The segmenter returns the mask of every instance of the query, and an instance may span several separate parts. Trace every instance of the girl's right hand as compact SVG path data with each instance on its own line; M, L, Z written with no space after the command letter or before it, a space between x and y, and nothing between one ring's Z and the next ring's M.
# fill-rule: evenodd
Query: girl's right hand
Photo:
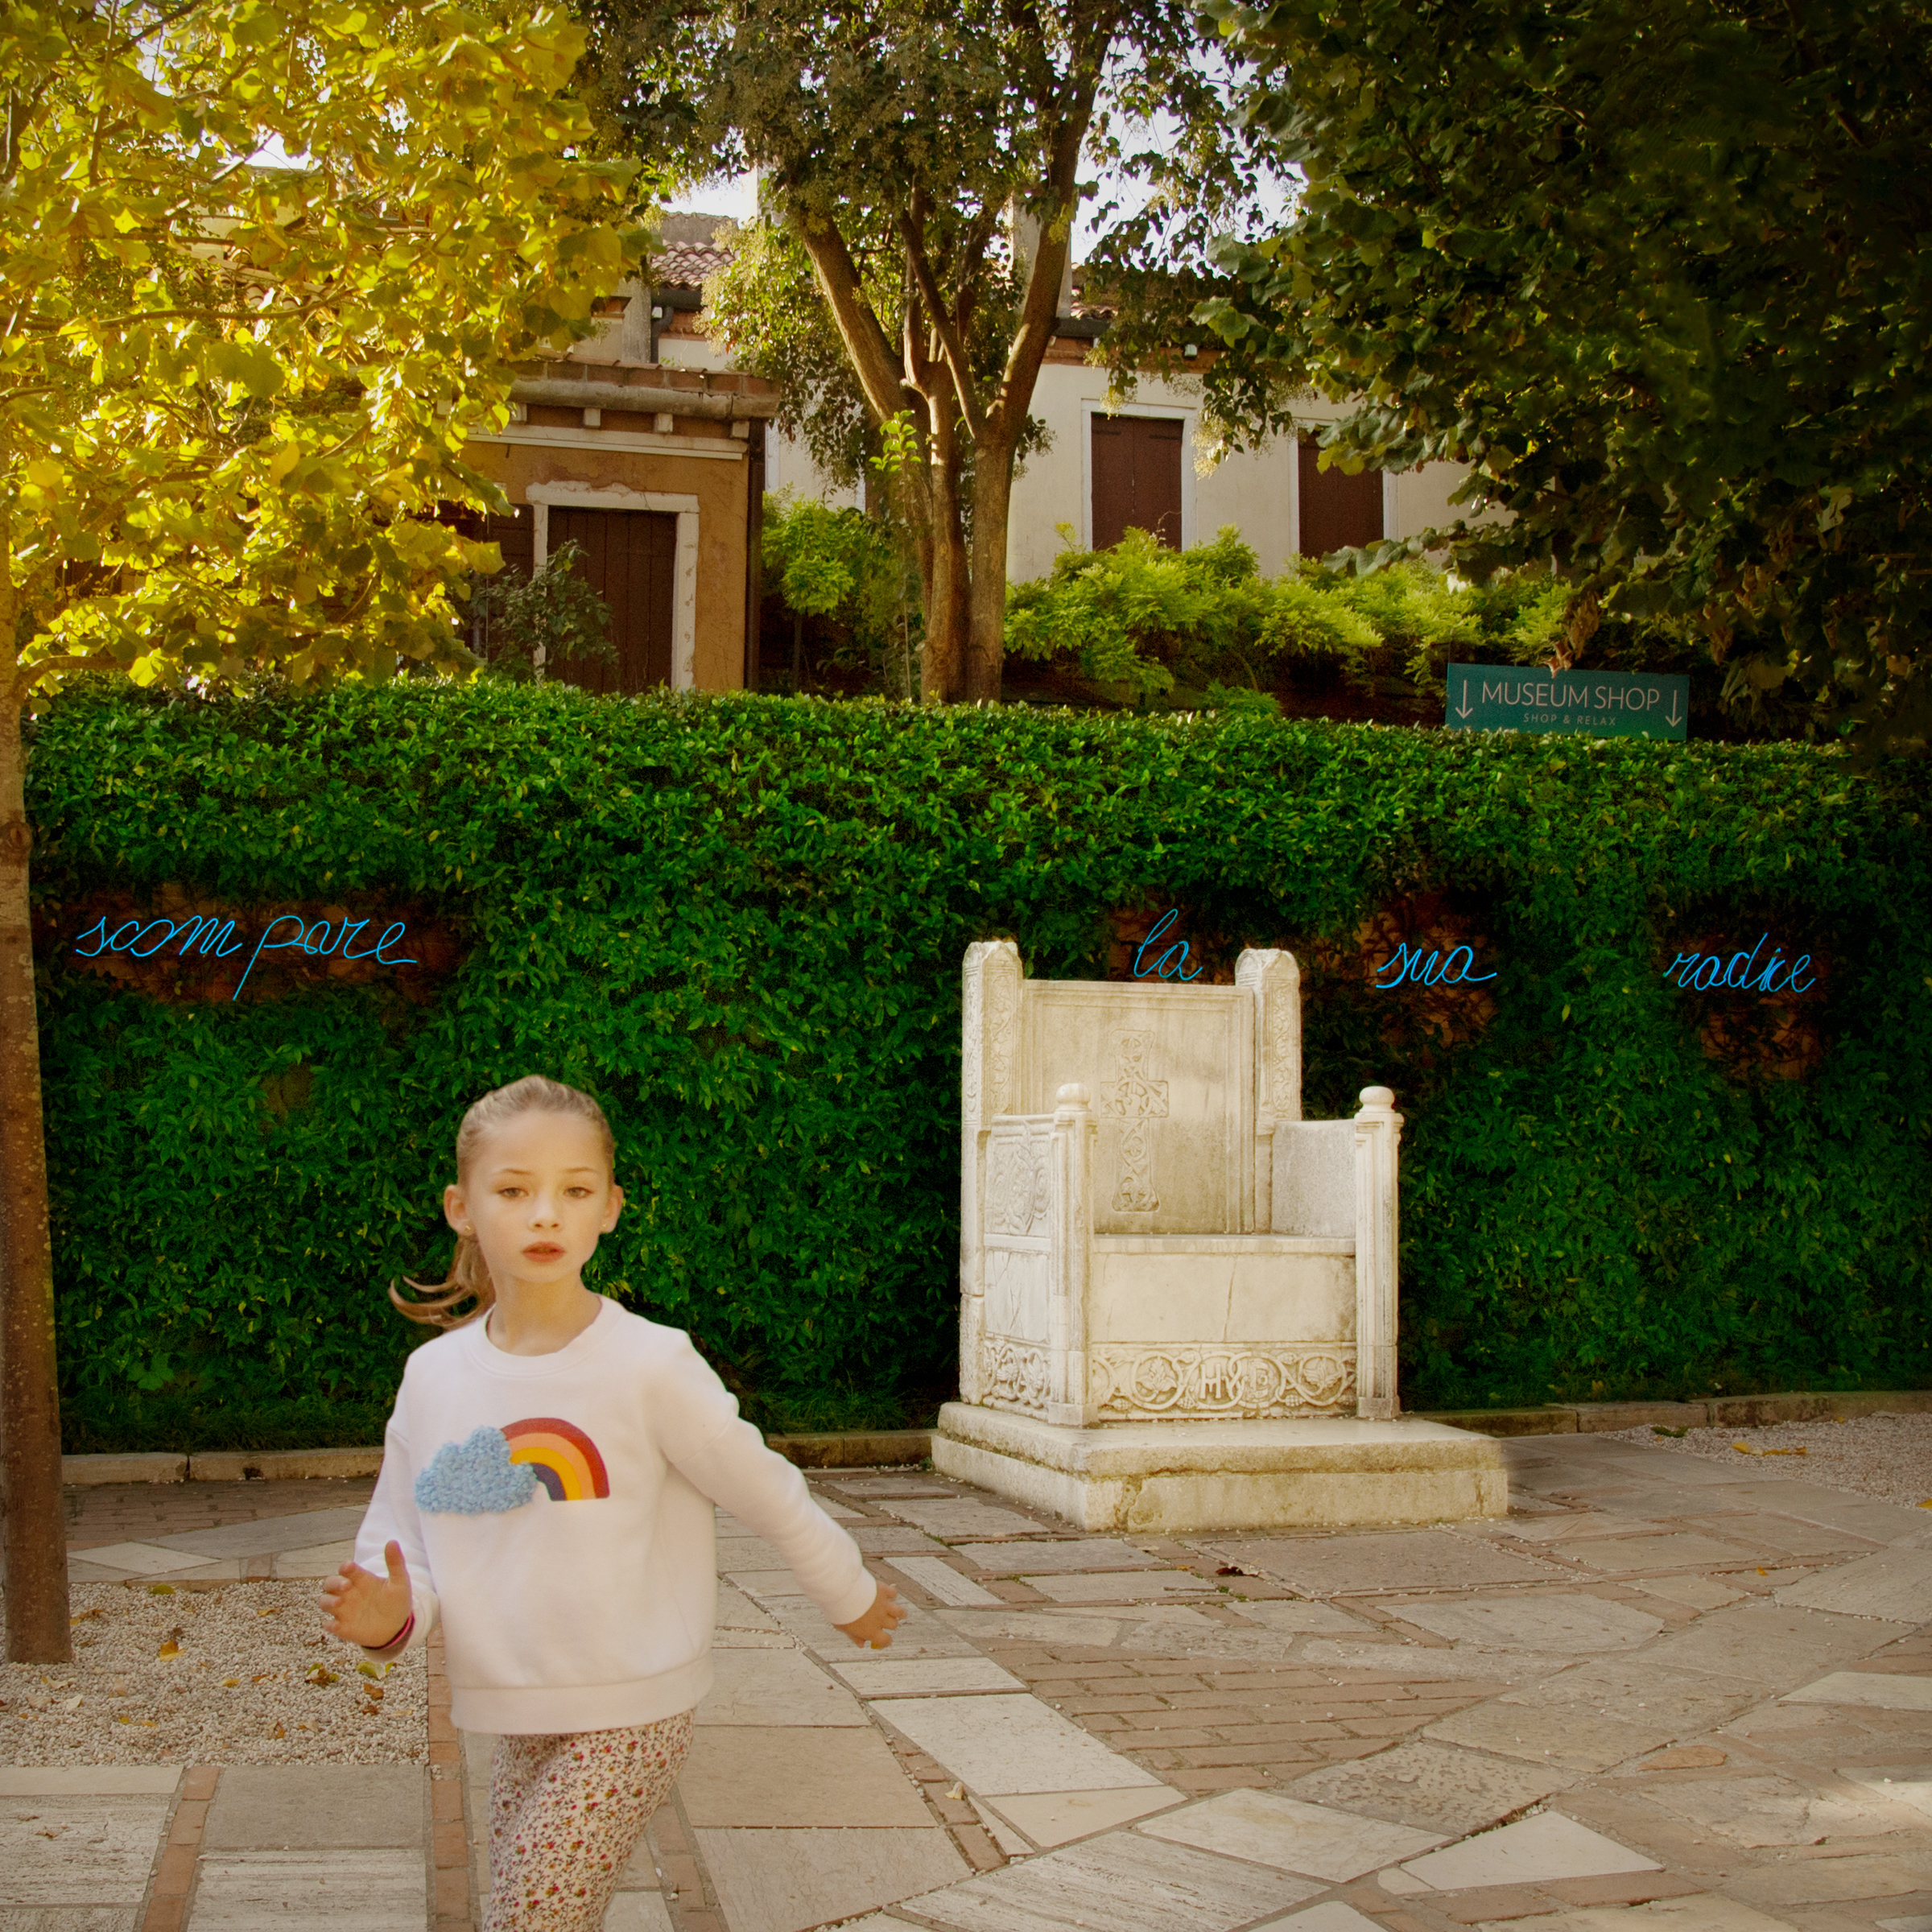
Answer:
M401 1633L412 1615L413 1600L409 1577L400 1544L392 1540L386 1546L386 1581L351 1563L342 1565L337 1576L325 1580L320 1600L325 1629L341 1640L370 1649L387 1648Z

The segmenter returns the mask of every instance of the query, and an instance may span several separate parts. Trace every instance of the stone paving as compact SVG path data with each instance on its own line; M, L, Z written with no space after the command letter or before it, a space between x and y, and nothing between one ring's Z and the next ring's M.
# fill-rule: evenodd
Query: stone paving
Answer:
M627 1868L607 1932L798 1932L840 1922L871 1932L1451 1931L1635 1932L1932 1932L1932 1517L1757 1467L1742 1470L1583 1435L1506 1443L1513 1496L1506 1521L1369 1533L1154 1538L1086 1536L952 1482L915 1473L814 1472L814 1487L912 1609L890 1653L860 1653L823 1621L767 1545L721 1517L717 1674L686 1770ZM428 1765L0 1769L0 1932L308 1932L312 1926L457 1929L486 1878L480 1834L489 1740L456 1740L432 1686ZM343 1541L366 1484L291 1484L293 1513L181 1492L270 1487L199 1484L83 1502L74 1530L91 1574L202 1580L308 1570Z

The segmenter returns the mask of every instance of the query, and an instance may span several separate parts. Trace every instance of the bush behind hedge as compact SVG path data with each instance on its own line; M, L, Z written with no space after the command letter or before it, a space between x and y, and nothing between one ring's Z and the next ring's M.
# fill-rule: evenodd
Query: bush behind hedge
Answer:
M468 956L423 1000L381 982L174 1003L85 972L59 943L44 948L42 1007L64 1387L96 1447L114 1417L386 1398L416 1332L388 1310L385 1282L440 1277L450 1247L438 1208L461 1108L488 1087L538 1069L594 1091L613 1117L630 1207L593 1265L598 1286L693 1333L771 1426L904 1420L945 1391L955 1341L959 959L974 938L1014 936L1035 975L1090 977L1105 969L1121 909L1177 905L1222 973L1242 943L1292 942L1307 958L1310 1111L1346 1113L1368 1080L1394 1086L1404 1113L1404 1393L1410 1406L1932 1379L1926 1297L1929 895L1922 769L1854 777L1837 755L1811 749L1430 733L1367 726L665 695L635 701L485 684L349 688L269 702L91 690L64 698L33 730L36 904L47 918L109 886L189 887L255 927L285 903L367 892L415 902L468 941ZM1663 980L1674 936L1765 927L1806 940L1826 964L1823 1059L1802 1080L1769 1080L1704 1051L1708 1000ZM1353 965L1368 915L1439 901L1480 932L1494 1018L1458 1035L1430 1030Z

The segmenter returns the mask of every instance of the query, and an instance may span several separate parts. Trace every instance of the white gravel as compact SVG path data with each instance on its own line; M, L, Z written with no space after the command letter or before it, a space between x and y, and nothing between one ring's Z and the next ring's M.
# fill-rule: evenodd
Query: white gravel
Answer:
M303 1580L225 1583L201 1589L149 1583L79 1583L72 1587L75 1662L68 1666L0 1663L0 1763L32 1765L207 1762L229 1764L418 1763L427 1761L427 1673L420 1649L370 1677L357 1670L362 1653L321 1632L316 1583Z
M1660 1435L1649 1426L1610 1433L1605 1439L1623 1440L1731 1464L1755 1476L1788 1476L1908 1507L1925 1505L1932 1525L1932 1414L1880 1413L1862 1418L1781 1423L1757 1429L1695 1429L1681 1437Z

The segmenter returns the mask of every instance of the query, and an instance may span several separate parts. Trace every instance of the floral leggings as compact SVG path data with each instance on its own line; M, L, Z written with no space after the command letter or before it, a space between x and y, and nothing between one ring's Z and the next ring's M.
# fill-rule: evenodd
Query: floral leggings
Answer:
M492 1881L482 1932L597 1932L628 1859L649 1818L667 1795L691 1742L692 1714L687 1711L648 1725L566 1735L505 1735L496 1741L491 1784L489 1843Z

